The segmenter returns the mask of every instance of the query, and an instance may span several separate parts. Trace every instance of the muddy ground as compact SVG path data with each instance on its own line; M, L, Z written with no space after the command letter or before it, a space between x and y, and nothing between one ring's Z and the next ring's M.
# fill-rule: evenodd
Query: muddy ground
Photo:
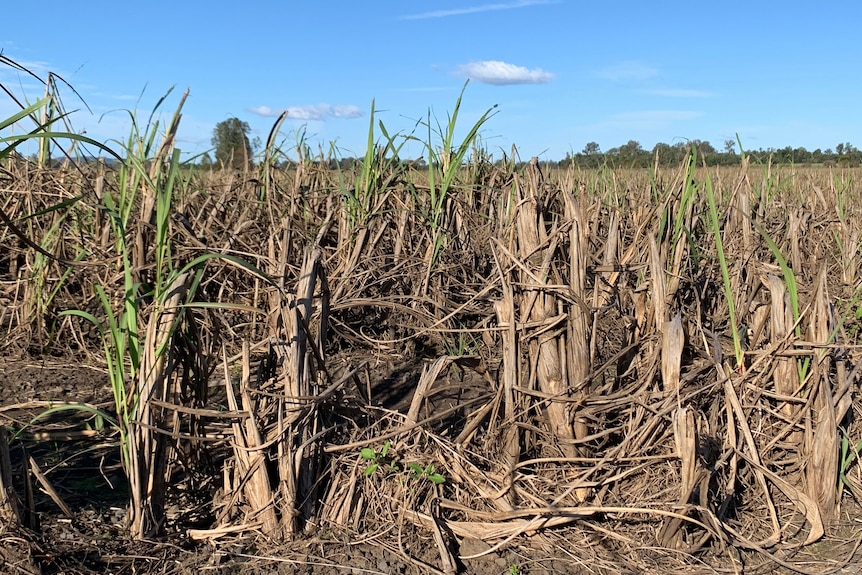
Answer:
M0 527L0 574L183 573L212 573L403 574L439 572L440 556L430 536L405 528L396 548L389 538L376 538L374 533L360 540L328 530L309 529L303 539L275 547L252 535L221 539L216 543L194 541L187 536L187 529L207 528L212 516L187 505L193 494L172 492L168 510L168 536L164 541L136 542L129 539L126 528L127 489L119 460L117 436L101 429L91 415L66 412L50 415L28 426L35 416L59 402L80 402L111 411L112 398L108 377L103 370L54 359L3 359L0 363L0 424L22 431L11 440L11 454L18 496L27 500L24 470L29 461L45 477L42 483L32 471L26 475L32 489L32 514L25 514L23 527ZM614 546L598 552L601 562L585 563L579 546L603 547L601 539L582 539L560 543L541 538L517 540L496 551L482 541L455 540L455 554L465 557L485 553L481 558L460 560L459 572L482 575L511 574L684 572L699 573L735 572L730 562L672 557L660 550L636 549L638 556L614 556ZM846 502L840 524L833 526L826 541L785 556L785 567L757 554L734 551L736 562L748 566L744 572L861 573L862 512L851 500ZM389 369L389 396L380 398L396 409L404 400L392 384L415 375L413 367L403 366ZM48 486L56 491L56 497L48 495Z
M204 570L208 573L297 573L320 574L363 573L430 573L440 558L433 541L408 528L401 539L401 549L376 543L373 534L365 541L350 541L344 534L310 529L302 540L276 547L251 535L211 543L192 541L186 534L188 529L210 528L211 515L189 507L190 494L175 491L170 494L168 536L164 541L131 542L126 531L127 488L119 458L118 437L109 430L98 430L99 424L89 413L65 411L32 420L60 402L79 402L112 412L113 399L107 374L100 368L73 365L53 359L7 359L0 361L0 424L22 431L11 439L10 448L16 488L21 499L27 499L24 469L30 459L67 509L63 509L31 471L27 476L31 485L33 514L26 514L23 528L0 530L0 573L88 574L93 573L182 573ZM517 551L487 553L483 558L461 561L460 572L480 574L558 572L561 566L548 559L547 569L523 569L524 557ZM410 400L398 393L399 383L415 375L417 370L405 365L391 367L386 375L386 393L376 393L378 400L397 410ZM480 554L491 549L485 542L464 540L457 551L463 556Z

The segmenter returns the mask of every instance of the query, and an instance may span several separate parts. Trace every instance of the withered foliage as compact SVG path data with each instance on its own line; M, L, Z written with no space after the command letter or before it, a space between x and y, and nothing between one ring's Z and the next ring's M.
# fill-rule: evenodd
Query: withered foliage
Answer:
M149 500L141 504L158 532L185 527L164 522L164 501L181 482L197 485L203 522L187 532L197 540L256 536L278 542L310 531L348 534L403 550L402 538L418 530L440 549L439 571L454 572L459 541L484 540L489 551L521 545L548 550L560 548L582 561L618 560L637 568L637 549L661 548L729 562L742 550L771 555L821 539L862 486L853 448L859 442L860 209L859 171L759 166L640 171L542 171L537 163L466 163L444 201L432 200L426 172L399 162L385 163L373 189L357 189L358 175L305 161L284 171L273 166L255 172L185 171L171 207L170 239L174 270L208 252L244 260L209 259L194 290L180 281L174 304L148 317L155 245L151 221L134 214L126 233L136 241L132 262L143 316L152 318L141 338L161 392L138 388L147 416L137 429L160 465L149 465ZM10 157L2 167L0 209L26 238L0 225L0 345L6 354L22 350L98 364L103 341L91 324L59 312L78 308L104 318L93 286L101 285L122 311L123 270L104 197L117 191L117 172L101 164L47 169ZM713 229L705 190L708 179L717 199L719 230Z

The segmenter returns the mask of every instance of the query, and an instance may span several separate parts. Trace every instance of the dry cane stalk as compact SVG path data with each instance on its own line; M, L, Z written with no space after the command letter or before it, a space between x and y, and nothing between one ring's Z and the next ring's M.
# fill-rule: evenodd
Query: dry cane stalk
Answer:
M799 239L807 234L807 223L811 215L804 208L798 208L797 210L790 212L787 234L790 242L791 252L791 268L794 270L803 270L802 252L800 248Z
M784 282L776 276L769 274L764 282L771 295L770 335L774 346L778 349L794 325L791 308ZM775 367L773 371L773 379L776 392L781 396L791 398L797 393L799 386L799 374L795 360L787 357L775 358ZM784 401L780 409L788 423L796 421L798 408L789 401ZM790 433L788 439L792 444L801 446L803 439L802 432L797 430Z
M650 270L652 275L653 313L654 323L656 331L661 331L669 315L667 307L666 282L664 265L659 251L655 236L651 235L649 239L650 253Z
M414 393L408 413L405 419L405 424L409 425L417 423L419 416L419 412L426 397L432 385L439 375L439 374L454 360L446 355L435 360L433 364L424 366L423 371Z
M519 370L517 338L513 319L514 313L514 305L511 287L507 283L504 287L505 299L494 303L498 324L502 329L501 333L503 353L501 371L503 382L502 388L504 409L504 420L503 424L504 434L502 451L504 472L507 479L507 484L504 491L499 498L498 504L506 508L511 508L507 491L511 488L512 473L520 457L519 435L518 426L515 420L515 402L514 389L518 384Z
M846 222L841 222L839 232L842 239L843 256L841 261L842 265L842 279L846 285L855 285L857 281L858 267L858 254L860 242L860 236L862 236L862 229L848 225Z
M12 484L12 470L9 451L7 432L5 426L0 426L0 534L6 527L18 524L20 517L20 508L18 498Z
M723 234L724 241L727 245L736 237L742 236L744 260L748 260L754 248L752 231L751 198L751 184L747 175L750 160L747 155L743 160L728 202L727 220Z
M307 330L314 308L314 293L320 283L326 291L322 267L320 262L321 250L316 247L306 252L295 295L287 295L279 304L281 334L276 333L277 339L283 343L277 350L283 359L281 374L283 380L284 402L278 413L278 468L281 488L282 522L285 534L289 536L297 533L299 528L298 519L304 509L307 515L314 502L305 498L315 483L313 463L304 459L305 443L317 433L318 426L313 407L308 398L315 396L312 377L310 345L322 349L326 332L325 323L328 310L321 309L321 326L317 341L309 341ZM323 299L322 308L328 306L328 296ZM300 509L301 501L305 507Z
M566 216L571 223L569 254L569 282L575 301L569 312L569 332L567 355L568 387L578 398L585 399L589 392L586 386L592 371L590 326L591 312L586 303L588 299L586 285L587 267L589 260L587 218L583 208L583 197L579 202L570 194L565 194ZM570 417L573 423L572 428L575 439L582 439L588 436L590 431L586 418L574 412ZM586 491L582 489L577 494L582 501L587 496ZM580 455L588 455L587 450L581 447Z
M716 363L715 366L719 380L723 382L725 394L726 410L728 414L728 437L732 440L731 447L735 453L739 451L738 455L742 456L741 450L735 443L737 439L737 434L741 434L748 452L745 458L755 466L754 475L768 511L773 530L772 534L766 539L758 543L761 547L770 547L780 542L782 530L775 505L766 480L766 474L763 469L761 456L735 388L723 365ZM733 461L732 475L736 475L736 460ZM728 489L735 489L733 485L728 485ZM809 511L803 510L807 517ZM799 504L797 499L793 502ZM816 524L812 520L812 525Z
M266 466L266 455L260 450L263 441L255 420L255 411L248 390L250 379L250 352L248 342L244 341L242 352L243 366L242 377L240 385L244 406L250 413L243 426L240 421L233 421L234 449L236 475L242 488L253 519L261 522L263 534L275 540L282 538L273 503L273 496ZM237 411L239 407L231 382L227 366L226 352L223 347L226 394L229 409Z
M671 321L665 323L662 333L662 364L661 368L663 389L667 393L678 393L681 373L681 359L685 341L684 331L680 314L678 312Z
M518 206L516 226L519 254L528 270L522 279L523 284L532 288L522 294L520 304L522 319L542 325L557 314L557 304L555 296L545 291L541 282L546 282L555 244L546 246L547 234L538 193L542 186L542 177L538 167L538 162L535 157L526 171L527 184L518 186L522 198ZM553 397L566 398L569 393L569 382L564 379L565 369L559 343L555 337L542 336L538 342L531 342L531 351L535 352L536 374L541 391ZM566 402L552 400L548 403L546 411L552 434L559 440L559 447L567 457L574 457L578 455L573 441L575 436ZM543 258L542 250L546 250Z
M678 504L685 510L689 505L691 496L697 483L697 448L698 438L694 413L689 408L681 407L673 415L673 422L676 451L681 463L680 476L681 483ZM683 521L678 518L672 518L665 521L658 534L658 539L662 546L681 550L683 542L680 530Z
M821 350L815 349L812 360L811 391L814 396L811 406L814 429L807 432L805 453L810 453L809 465L805 468L808 479L806 489L808 495L818 502L823 519L833 519L838 512L837 483L839 471L839 454L841 438L839 434L836 412L836 400L841 399L833 397L833 388L831 380L831 356L827 347ZM831 332L833 321L826 293L826 266L822 266L818 281L810 316L809 331L809 340L816 344L827 344L831 342Z

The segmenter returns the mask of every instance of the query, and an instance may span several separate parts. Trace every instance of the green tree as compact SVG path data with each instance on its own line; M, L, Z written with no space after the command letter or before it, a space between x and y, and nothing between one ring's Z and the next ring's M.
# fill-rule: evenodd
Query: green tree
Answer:
M583 149L582 154L587 156L596 155L601 153L600 147L598 143L591 141L586 144Z
M691 140L691 144L695 146L699 155L703 157L711 156L717 153L717 152L710 142L697 139L693 139L695 140Z
M823 163L823 152L819 147L812 152L811 157L811 162L817 164Z
M625 144L619 147L619 155L629 158L637 158L644 151L641 145L638 141L630 140Z
M670 163L675 159L674 149L669 145L662 142L657 142L652 149L651 156L655 159L657 158L659 163L663 165Z
M634 140L630 140L615 151L620 164L629 167L644 167L650 164L651 158L649 152L644 151L640 143ZM613 151L612 149L609 153Z
M242 170L252 165L252 148L248 136L250 129L249 124L235 117L231 117L217 124L213 131L212 144L215 149L216 162L223 166Z

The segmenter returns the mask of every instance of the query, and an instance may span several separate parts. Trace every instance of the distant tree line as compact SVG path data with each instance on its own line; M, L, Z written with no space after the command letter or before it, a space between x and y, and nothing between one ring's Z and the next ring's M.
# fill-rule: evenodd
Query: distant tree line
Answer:
M594 168L604 166L640 168L656 165L671 166L680 164L692 146L696 147L700 161L712 166L739 164L741 157L736 140L725 140L721 150L717 150L710 142L696 139L679 141L673 144L658 143L650 150L644 149L638 141L632 140L621 146L602 151L598 143L589 141L579 153L570 153L558 162L542 161L543 166ZM260 147L259 139L249 140L249 125L235 117L216 124L212 139L215 161L207 154L202 155L199 163L204 166L215 165L240 169L251 165L254 151ZM847 167L862 166L862 151L849 143L839 143L832 149L810 151L803 147L770 148L744 151L758 162L771 162L777 164L805 164ZM333 169L350 169L362 163L362 158L330 158L311 160ZM403 162L415 168L425 168L425 160L420 159ZM285 158L280 162L287 168L292 162Z
M597 142L588 142L580 153L569 154L559 162L560 166L598 167L606 165L621 167L646 167L654 165L657 161L659 165L677 165L682 162L691 146L696 147L700 159L708 165L737 165L741 159L735 140L725 140L722 150L717 150L710 142L701 140L681 141L674 144L658 143L650 150L644 149L638 141L631 140L625 144L602 152ZM848 143L840 143L833 149L817 149L810 151L803 147L792 147L745 150L745 154L761 162L769 161L779 164L811 164L855 167L862 164L862 151Z

